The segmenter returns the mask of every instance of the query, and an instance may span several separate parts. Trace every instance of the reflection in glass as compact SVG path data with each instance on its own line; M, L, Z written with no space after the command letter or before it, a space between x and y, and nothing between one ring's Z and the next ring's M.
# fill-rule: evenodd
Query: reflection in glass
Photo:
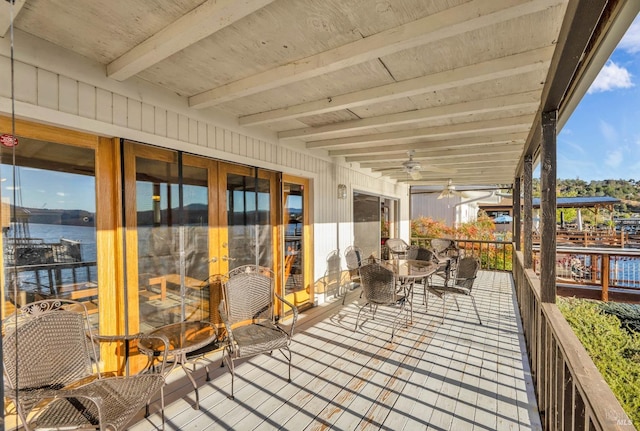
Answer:
M6 300L10 301L10 307L41 299L61 297L76 299L85 302L92 316L93 323L97 325L98 297L96 249L95 207L96 203L95 172L95 151L90 149L18 137L19 145L12 149L1 147L1 157L4 164L0 165L2 242L5 271ZM12 152L15 148L15 168L10 163L14 157Z
M364 256L368 256L372 255L380 257L380 219L381 215L380 206L380 198L377 196L369 195L364 193L354 192L353 197L354 242L354 245L360 248Z
M228 246L229 270L245 264L258 264L265 267L272 268L270 206L270 180L235 174L227 174L227 190L226 197L228 217Z
M160 326L186 319L194 309L201 310L208 299L202 296L209 293L202 290L203 281L208 277L208 201L206 169L184 166L182 174L183 210L181 214L180 207L178 164L160 161L136 158L136 192L138 247L138 271L139 277L141 329Z
M284 267L285 285L285 293L288 294L306 289L302 278L303 274L302 268L304 259L303 236L303 228L304 224L303 219L303 191L304 187L300 184L286 183L284 186L284 209L285 231Z

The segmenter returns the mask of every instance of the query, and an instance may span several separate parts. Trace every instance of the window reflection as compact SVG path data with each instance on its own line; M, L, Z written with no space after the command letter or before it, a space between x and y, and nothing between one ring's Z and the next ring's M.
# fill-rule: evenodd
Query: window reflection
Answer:
M228 234L229 270L245 264L258 264L272 269L270 205L270 180L234 174L227 174L227 190L226 197L228 217Z
M95 211L96 200L95 183L95 153L93 149L84 148L18 137L19 145L11 149L2 147L0 157L4 163L0 166L1 192L1 217L4 252L5 280L5 299L13 306L37 300L57 297L74 299L84 302L97 326L97 279ZM15 158L15 165L7 164Z
M179 176L177 163L136 158L136 193L138 246L138 270L140 285L140 308L141 324L143 328L156 327L186 319L192 310L202 310L207 299L201 287L208 274L208 203L207 170L183 165L181 181ZM180 182L182 182L182 212L180 208Z

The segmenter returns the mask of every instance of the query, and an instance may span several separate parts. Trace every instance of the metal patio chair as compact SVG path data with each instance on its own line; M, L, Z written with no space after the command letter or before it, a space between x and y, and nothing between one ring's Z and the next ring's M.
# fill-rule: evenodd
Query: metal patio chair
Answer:
M458 261L460 258L461 253L455 242L451 239L435 238L431 240L431 248L437 261L440 263L436 274L444 279L446 284L455 277Z
M34 302L21 307L3 321L3 337L4 393L14 404L25 430L46 429L71 429L123 430L132 419L142 408L147 407L152 396L162 389L165 381L161 374L162 366L157 368L159 373L151 372L151 368L145 368L146 372L135 375L95 372L99 369L98 342L116 343L118 351L125 353L125 370L129 344L146 336L140 334L129 336L101 336L93 334L86 307L82 303L69 300L54 299ZM164 400L161 394L162 421L164 429Z
M443 300L442 320L444 323L446 300L447 296L453 295L459 312L460 310L456 296L461 295L470 297L477 317L481 325L482 323L478 311L475 300L472 294L473 285L480 267L480 261L474 257L463 257L458 263L457 273L452 286L431 284L428 288L428 292L432 293ZM425 296L428 308L428 296Z
M424 262L426 264L438 264L438 260L435 255L432 251L426 248L414 245L411 245L407 251L407 259L414 266L420 267L420 262ZM427 290L428 285L431 284L431 279L432 275L429 275L421 280L420 284L423 286L423 301L425 301Z
M403 312L406 314L406 326L408 326L410 319L406 304L408 298L397 290L397 278L394 272L384 266L380 262L374 261L364 265L360 268L361 284L366 301L359 309L355 326L353 331L357 330L359 320L362 310L368 306L374 319L379 306L388 307L396 313L393 320L391 340L392 342L395 333L395 329L400 319Z
M290 345L298 315L297 307L274 292L274 279L273 274L269 269L253 265L245 265L231 271L227 274L228 278L223 285L223 299L220 304L219 311L227 333L227 337L222 360L222 365L226 363L232 376L231 393L228 397L234 400L234 381L235 373L234 364L235 360L264 353L271 353L275 350L280 350L289 363L288 379L291 383L291 364L292 356ZM276 305L275 298L291 308L293 315L292 322L288 330L279 324L279 318L276 314Z

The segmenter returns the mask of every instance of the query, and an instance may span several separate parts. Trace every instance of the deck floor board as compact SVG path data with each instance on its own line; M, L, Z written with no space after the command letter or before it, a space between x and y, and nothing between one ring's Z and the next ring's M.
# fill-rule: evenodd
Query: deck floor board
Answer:
M354 328L361 298L357 292L350 292L345 306L340 298L301 313L292 345L293 356L292 383L287 382L287 361L278 353L257 356L236 364L235 400L229 400L231 377L226 368L220 368L221 352L214 352L198 363L194 374L199 386L201 409L195 411L195 394L183 371L177 370L169 377L166 389L165 430L276 430L350 430L354 429L375 430L538 430L542 429L536 410L521 328L515 305L511 274L480 271L474 289L476 301L483 324L479 324L469 297L458 298L460 312L452 300L447 300L445 318L442 322L442 300L431 295L427 309L423 303L423 292L419 285L415 290L412 325L398 327L392 344L390 315L380 308L375 318L365 309L355 332ZM152 404L152 414L129 427L133 431L160 429L159 401ZM211 381L206 383L202 363L210 361Z

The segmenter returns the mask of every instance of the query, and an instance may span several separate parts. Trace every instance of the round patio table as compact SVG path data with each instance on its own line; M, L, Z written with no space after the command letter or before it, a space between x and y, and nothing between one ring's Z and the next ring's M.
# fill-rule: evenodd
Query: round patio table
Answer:
M217 332L216 328L212 323L205 321L184 321L163 326L148 332L149 335L158 336L168 340L169 348L167 352L167 357L172 360L173 364L165 374L168 374L179 365L181 366L194 388L196 396L196 404L195 408L199 410L199 397L197 385L192 375L192 371L186 366L188 362L187 354L202 348L213 342L217 336ZM163 354L164 347L164 343L157 339L151 338L140 340L139 349L144 353L153 357L157 357Z
M413 324L413 288L416 281L422 279L426 280L435 273L438 265L437 264L420 260L394 259L385 262L389 269L393 270L400 283L409 302L410 306L410 323Z

